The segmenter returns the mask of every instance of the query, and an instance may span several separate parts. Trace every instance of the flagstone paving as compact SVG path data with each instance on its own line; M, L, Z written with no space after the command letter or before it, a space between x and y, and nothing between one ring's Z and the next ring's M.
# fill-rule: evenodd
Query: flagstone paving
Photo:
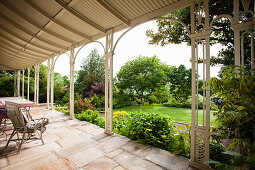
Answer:
M6 145L5 135L0 134L0 169L7 170L28 170L32 169L41 170L66 170L81 169L92 170L124 170L128 169L135 170L159 170L163 169L178 170L193 170L188 164L188 159L186 158L174 155L166 151L156 148L138 143L118 134L108 135L104 133L104 129L84 121L74 120L69 119L69 117L57 111L48 110L42 107L38 108L36 107L31 109L31 113L34 118L42 117L46 117L50 119L50 123L47 126L47 130L44 132L43 137L45 143L44 146L40 140L27 142L23 144L20 154L16 154L16 145L13 141L9 144L8 148L4 150L4 146ZM7 132L10 134L11 130Z

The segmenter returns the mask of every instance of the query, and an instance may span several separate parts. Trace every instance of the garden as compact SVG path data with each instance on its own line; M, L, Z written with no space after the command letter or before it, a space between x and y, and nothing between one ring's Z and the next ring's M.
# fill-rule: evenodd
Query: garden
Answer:
M190 157L191 139L191 89L192 71L183 65L176 66L168 65L159 60L158 56L145 56L139 55L124 64L114 77L113 96L113 132L127 137L144 144L151 145L188 158ZM245 58L244 63L245 66L240 67L234 66L234 50L233 31L228 20L218 20L211 36L211 44L219 44L223 47L217 56L211 56L211 66L221 64L222 67L217 77L212 77L207 84L203 84L202 80L198 80L198 114L199 124L202 124L203 114L203 91L207 86L211 86L211 97L210 101L211 117L210 121L211 125L210 146L210 161L204 162L204 164L208 164L217 169L255 169L255 76L251 72L252 67L250 55L251 49L248 43L243 45L246 47L244 53ZM105 74L104 70L105 65L104 56L99 55L97 49L93 49L89 55L84 58L81 68L75 74L75 99L74 104L75 118L82 121L86 121L104 128L105 124L104 110L105 104ZM167 20L157 20L158 28L157 33L153 30L147 30L146 34L149 38L149 44L164 46L170 44L179 44L185 42L190 46L190 40L181 24L174 24ZM55 107L59 111L69 115L69 78L58 73L54 73L54 91ZM5 71L0 71L0 86L3 87L0 91L0 96L12 96L13 88L13 72ZM40 68L40 86L39 103L46 103L47 74L47 67L43 65ZM179 19L189 26L189 9L185 8L169 14L170 17ZM223 9L216 10L211 10L211 16L216 16L224 10L233 11L226 3L217 6ZM34 80L31 76L30 83L30 99L33 99L33 94ZM33 68L30 73L34 75ZM25 78L25 86L28 85ZM245 35L243 39L248 39ZM5 85L10 83L10 87ZM226 144L226 140L231 141ZM213 3L210 7L214 6L216 8Z

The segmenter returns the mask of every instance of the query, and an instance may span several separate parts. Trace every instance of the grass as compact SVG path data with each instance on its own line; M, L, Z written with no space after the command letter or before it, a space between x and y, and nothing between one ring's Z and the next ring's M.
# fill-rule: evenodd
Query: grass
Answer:
M169 116L174 121L187 123L191 123L191 109L187 108L177 108L173 107L157 106L129 106L131 107L126 107L118 109L114 109L114 112L119 111L125 111L130 113L131 112L136 112L159 113ZM199 110L198 113L199 120L199 124L202 125L203 119L203 110ZM210 120L211 118L211 125L215 125L214 124L215 117L214 117L211 112Z

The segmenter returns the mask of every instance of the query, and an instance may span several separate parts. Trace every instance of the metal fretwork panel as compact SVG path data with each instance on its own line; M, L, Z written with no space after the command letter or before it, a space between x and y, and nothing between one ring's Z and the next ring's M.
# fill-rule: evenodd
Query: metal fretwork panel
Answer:
M196 135L195 142L196 142L195 149L195 162L202 163L204 162L205 158L205 136L203 132L197 130L196 132L195 130L195 137Z
M191 38L192 58L192 110L191 133L191 156L190 165L195 167L199 169L211 169L208 165L202 163L209 160L209 147L210 113L210 87L208 86L203 89L202 93L198 91L201 80L204 87L210 78L210 47L209 38L211 31L209 24L209 0L205 0L203 1L194 1L191 5L191 34L188 36ZM199 108L203 109L202 113L199 112Z
M113 30L109 30L107 33L106 38L106 44L105 63L105 133L112 134L113 126L113 120L112 116L113 112L113 51L112 53L113 45Z

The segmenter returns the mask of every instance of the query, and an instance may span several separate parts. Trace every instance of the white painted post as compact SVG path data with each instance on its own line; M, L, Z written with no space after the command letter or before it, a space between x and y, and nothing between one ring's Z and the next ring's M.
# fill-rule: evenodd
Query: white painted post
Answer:
M240 64L240 30L236 29L234 29L234 45L235 49L234 47L235 51L235 64L236 66L240 66L241 62ZM233 16L234 23L232 24L238 24L239 22L239 0L234 0L234 18ZM237 68L236 71L237 72L238 72Z
M18 96L17 95L17 73L18 72L14 71L14 97Z
M17 81L17 93L19 98L20 96L20 70L18 70L17 74L18 72Z
M24 68L22 71L22 98L24 98Z
M27 88L27 99L29 102L29 94L30 86L29 88L30 76L30 68L26 69L28 70L28 75Z
M50 68L51 66L50 59L48 59L47 72L47 109L49 109L50 105L49 107L50 97Z
M195 60L195 39L191 38L191 48L192 64L192 101L191 124L191 162L195 162L195 144L196 146L195 137L195 103L196 97L195 99L196 91L196 79Z
M51 60L51 109L54 110L54 57L52 57Z
M38 105L39 103L39 83L40 77L39 79L40 67L40 63L38 63L37 66L37 98L36 99Z
M252 71L252 75L254 75L254 59L255 61L254 54L254 36L252 32L251 33L251 62L252 66L251 67ZM255 7L255 2L254 5Z
M74 67L75 61L73 60L75 60L74 56L75 58L74 53L74 48L72 48L70 52L70 119L73 119L74 117Z
M105 133L109 134L113 134L112 130L113 130L113 107L113 29L112 29L108 31L106 37L106 42L105 61Z
M190 8L191 10L191 33L189 36L191 39L192 68L192 101L191 132L191 154L190 165L196 168L201 169L212 169L207 165L205 165L202 163L209 160L209 152L210 130L210 87L207 85L206 90L203 95L203 102L205 99L205 106L203 105L203 124L201 125L198 124L198 67L199 51L198 47L202 44L203 62L203 83L205 84L209 81L210 77L210 41L209 37L210 37L211 30L209 22L209 0L202 1L193 1ZM202 30L196 28L202 25L204 26ZM200 19L202 17L204 17L204 21ZM195 9L197 4L199 6ZM196 18L198 23L196 25ZM204 16L201 15L204 14Z
M36 101L37 97L37 89L36 91L37 87L37 84L36 86L37 82L37 65L35 65L34 68L34 74L35 72L34 77L34 103L37 104L36 102L38 101Z

